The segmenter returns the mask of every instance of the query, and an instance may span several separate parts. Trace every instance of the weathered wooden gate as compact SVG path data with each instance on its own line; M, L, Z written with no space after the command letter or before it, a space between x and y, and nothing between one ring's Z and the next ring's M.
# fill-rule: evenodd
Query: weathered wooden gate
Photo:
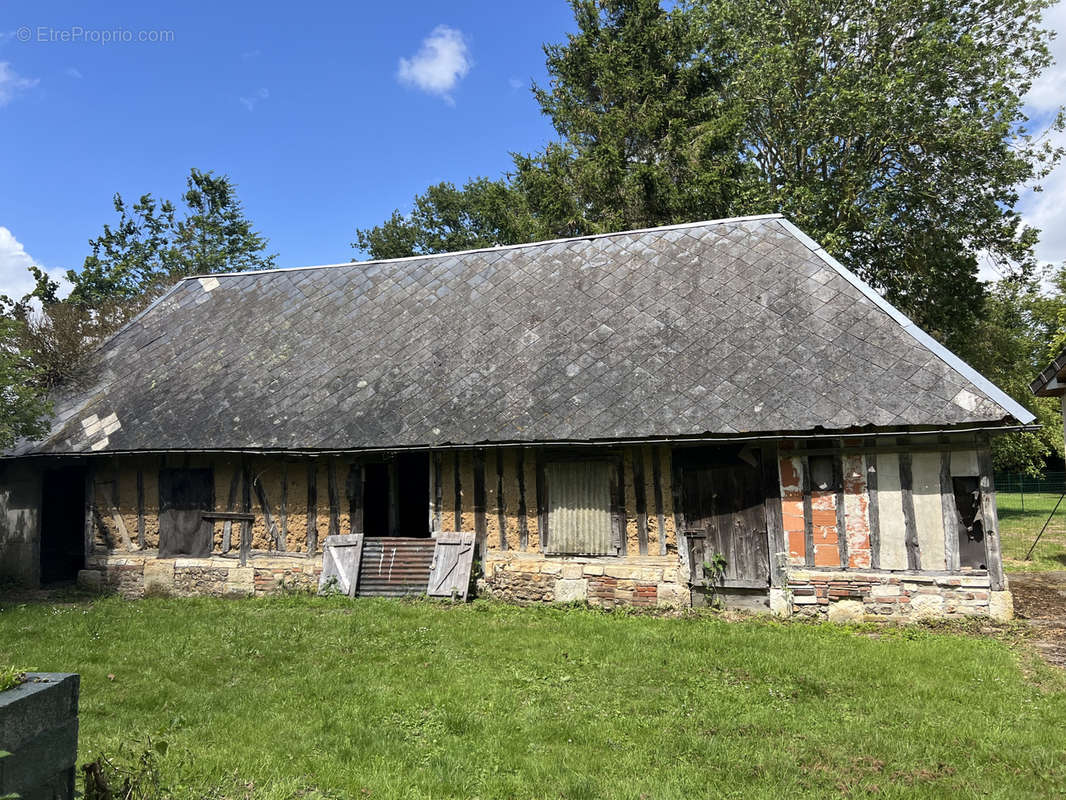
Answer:
M469 591L470 578L475 542L475 533L442 532L437 534L435 552L431 569L427 594L436 597L459 597L465 601Z
M734 588L766 588L769 584L769 545L765 517L762 469L759 452L703 448L678 454L678 468L682 481L681 499L684 529L688 535L692 583L703 583L705 578L703 564L720 555L725 563L719 585Z
M362 534L328 536L324 543L322 571L319 584L320 592L338 591L349 596L400 596L410 594L451 597L458 595L465 600L468 592L475 541L474 533L440 532L433 538L367 537Z

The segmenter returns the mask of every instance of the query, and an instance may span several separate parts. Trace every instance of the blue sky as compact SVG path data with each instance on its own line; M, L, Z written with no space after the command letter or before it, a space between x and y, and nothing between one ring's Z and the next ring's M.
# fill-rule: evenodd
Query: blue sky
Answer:
M543 43L563 40L574 24L565 0L516 3L492 1L359 3L308 0L300 5L189 0L179 4L29 0L4 0L0 21L0 290L16 296L30 288L25 266L38 263L54 274L83 263L89 239L115 218L110 199L116 190L131 200L146 192L178 200L191 166L227 174L236 181L247 212L277 254L279 267L350 260L355 227L377 224L433 182L498 175L510 165L509 151L531 151L553 136L529 91L530 80L545 80ZM1037 255L1053 263L1066 259L1066 168L1059 168L1041 194L1025 193L1022 206L1025 219L1044 230ZM1035 120L1050 116L1066 96L1066 36L1053 45L1059 64L1034 87L1028 102ZM1066 31L1066 5L1053 6L1046 21L1056 30Z
M114 218L110 197L117 191L132 199L145 192L178 199L190 166L231 175L254 225L269 237L280 266L350 260L355 228L379 222L432 182L499 174L509 166L509 150L534 150L553 135L528 90L531 79L545 79L542 43L563 40L573 20L564 0L521 4L494 2L304 2L298 5L242 2L185 2L178 4L4 1L0 22L0 291L20 291L26 263L40 263L50 270L81 266L89 239ZM105 38L139 37L169 41L109 41Z

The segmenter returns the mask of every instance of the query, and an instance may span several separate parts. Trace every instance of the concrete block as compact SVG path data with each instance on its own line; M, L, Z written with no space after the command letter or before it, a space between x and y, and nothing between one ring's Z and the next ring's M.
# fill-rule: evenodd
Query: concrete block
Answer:
M1013 600L1011 592L1007 591L995 591L990 593L988 612L991 619L998 621L1008 621L1014 618Z
M771 614L775 616L786 617L790 616L791 610L791 605L789 599L789 594L786 590L778 588L770 588L769 593L769 601Z
M0 760L0 797L13 793L26 799L69 800L74 797L74 766L77 752L79 676L67 674L39 674L30 675L31 681L0 693L0 749L12 754Z
M555 602L578 602L585 601L588 596L588 581L584 579L560 579L555 582L554 589L554 598Z
M843 623L861 621L865 613L864 607L862 602L855 600L842 600L832 603L828 606L827 615L830 622Z

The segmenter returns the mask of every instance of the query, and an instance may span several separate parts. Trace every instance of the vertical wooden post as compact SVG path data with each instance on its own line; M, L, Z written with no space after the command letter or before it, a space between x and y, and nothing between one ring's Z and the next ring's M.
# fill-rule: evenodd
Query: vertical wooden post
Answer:
M229 489L228 500L226 508L227 513L236 511L237 495L240 485L242 471L231 461L232 474ZM232 520L226 520L223 524L223 532L222 551L224 554L230 552L232 545Z
M919 544L917 536L913 492L912 456L910 452L904 451L899 454L900 483L901 487L902 505L905 529L905 540L908 568L910 570L921 570L921 562Z
M242 454L241 461L242 491L242 513L251 514L251 475L245 458ZM252 523L247 520L242 520L240 530L239 558L241 566L245 566L251 549L252 531Z
M484 564L487 548L486 492L485 455L483 450L478 449L473 452L474 508L474 516L476 552L480 561Z
M337 482L335 458L328 458L327 469L328 495L329 509L330 516L329 520L328 535L332 536L339 535L340 530L339 525L340 505Z
M949 450L943 450L940 455L940 489L943 524L944 528L945 564L947 570L956 571L960 570L958 514L954 498L954 489L950 466L951 454Z
M389 485L388 490L388 528L392 535L400 535L399 508L399 500L400 494L398 465L394 458L393 460L387 462L387 469Z
M317 550L318 544L317 517L317 461L311 458L307 465L307 496L306 529L307 553L308 557L313 557Z
M880 535L878 493L877 457L875 452L870 452L864 460L866 468L866 482L868 498L868 511L870 531L871 568L875 570L880 569Z
M993 465L987 439L979 444L977 452L978 458L982 521L983 521L986 562L992 591L1003 591L1005 582L1000 546L995 494Z
M832 456L832 477L835 494L836 518L838 549L838 556L841 568L847 570L849 562L849 558L847 538L843 464L843 451L841 446Z
M281 464L281 478L279 516L280 520L280 532L284 550L288 552L287 541L288 532L287 517L288 517L287 508L288 503L287 470L288 462L282 457Z
M435 451L432 455L432 465L434 481L434 489L433 530L439 533L442 529L443 497L442 474L442 455L440 451Z
M784 537L777 448L776 444L762 444L760 455L762 475L764 516L768 540L770 583L775 588L784 587L786 580L786 566L788 553Z
M501 551L507 551L506 522L504 495L504 451L498 448L495 450L495 459L497 482L497 513L499 533L499 547Z
M356 461L350 465L346 485L346 491L349 504L349 518L350 534L363 533L363 476L362 465Z
M801 464L801 484L803 495L804 527L805 553L805 565L812 568L815 564L815 554L813 536L813 523L810 468L808 456L804 455L800 460Z
M526 500L525 467L525 448L518 448L516 452L516 463L518 494L518 505L517 510L519 537L519 548L523 551L528 550L528 508Z
M146 546L146 531L145 508L144 485L143 470L139 465L136 476L137 484L137 516L138 514L137 526L138 548L143 551Z
M87 562L94 549L95 541L95 533L94 529L95 519L94 511L95 499L95 465L90 458L86 463L84 493L85 497L84 516L84 556L83 563Z
M648 520L644 465L644 459L645 447L638 446L630 448L632 455L634 492L637 520L638 550L640 555L648 555Z
M659 554L663 556L667 555L667 544L665 524L664 499L661 464L662 448L656 445L652 448L653 468L653 481L655 510L657 523Z
M461 465L460 450L455 450L453 454L454 494L454 529L457 533L462 531L462 518L461 514L462 504Z
M544 458L542 450L537 449L535 456L536 495L540 551L545 552L548 546L548 526L547 489Z

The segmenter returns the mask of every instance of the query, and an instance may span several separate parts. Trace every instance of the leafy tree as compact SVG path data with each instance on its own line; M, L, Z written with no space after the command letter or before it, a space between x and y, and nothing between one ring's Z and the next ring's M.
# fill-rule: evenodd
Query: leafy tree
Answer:
M10 318L0 317L0 448L10 448L19 438L39 436L46 430L45 420L50 411L50 403L37 387L35 371L31 358L22 345L22 323Z

